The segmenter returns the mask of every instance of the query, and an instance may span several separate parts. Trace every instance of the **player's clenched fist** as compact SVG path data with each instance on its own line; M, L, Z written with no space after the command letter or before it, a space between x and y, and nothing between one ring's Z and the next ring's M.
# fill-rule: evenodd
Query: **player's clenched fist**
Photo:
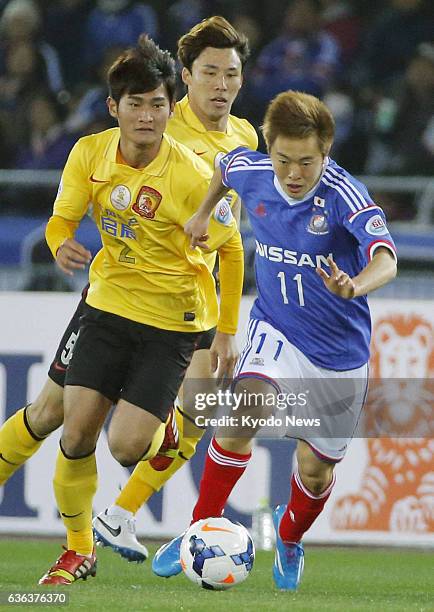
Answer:
M91 253L81 244L70 237L63 242L57 251L56 258L56 262L60 269L67 274L72 276L75 269L84 269L86 265L90 263L91 259Z
M348 274L338 268L335 262L329 257L327 260L330 267L330 275L323 268L317 268L317 273L322 279L325 285L329 291L345 299L351 299L355 296L356 286L352 278L350 278Z

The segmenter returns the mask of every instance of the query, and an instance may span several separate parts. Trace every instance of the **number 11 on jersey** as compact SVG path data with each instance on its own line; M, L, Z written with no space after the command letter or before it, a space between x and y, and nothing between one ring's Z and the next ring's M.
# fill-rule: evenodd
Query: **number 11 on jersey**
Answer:
M292 280L296 281L298 295L299 305L303 307L305 305L301 273L299 273L294 276ZM287 295L287 291L285 273L282 271L277 274L277 276L280 280L280 286L281 292L283 299L284 304L288 304L289 302Z

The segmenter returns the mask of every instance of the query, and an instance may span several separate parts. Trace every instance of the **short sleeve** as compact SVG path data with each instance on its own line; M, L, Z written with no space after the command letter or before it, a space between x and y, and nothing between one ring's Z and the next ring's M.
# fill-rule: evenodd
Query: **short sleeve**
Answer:
M388 229L385 215L381 208L374 203L364 208L344 217L344 225L349 232L355 237L367 261L371 261L377 248L382 247L389 249L396 260L397 258L395 245L392 237Z

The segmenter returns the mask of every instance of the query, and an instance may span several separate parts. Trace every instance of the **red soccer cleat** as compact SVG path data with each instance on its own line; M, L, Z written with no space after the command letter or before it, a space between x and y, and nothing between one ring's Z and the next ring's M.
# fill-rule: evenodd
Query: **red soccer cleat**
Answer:
M157 471L164 471L169 467L177 455L179 447L179 433L176 421L175 410L172 406L165 428L165 433L163 441L157 454L149 462L153 469Z
M68 585L79 579L86 580L89 575L94 577L96 574L97 563L95 549L90 557L78 554L72 550L68 550L64 547L65 551L57 560L56 562L39 581L39 584L50 585Z

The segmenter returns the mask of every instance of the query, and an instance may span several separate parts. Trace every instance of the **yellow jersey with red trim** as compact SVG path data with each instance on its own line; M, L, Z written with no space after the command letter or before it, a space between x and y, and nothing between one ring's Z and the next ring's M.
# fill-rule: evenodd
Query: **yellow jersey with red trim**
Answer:
M182 144L165 133L158 155L146 168L138 169L116 162L120 136L119 127L99 133L81 138L72 149L63 172L53 214L69 221L79 222L92 204L94 218L100 232L103 246L92 262L89 273L90 287L86 301L93 307L142 323L173 331L203 331L217 325L218 307L214 280L200 249L191 249L183 228L186 222L197 210L206 194L211 176L211 171L207 163ZM214 217L210 226L210 249L215 250L232 240L239 241L239 234L233 217L219 219Z

